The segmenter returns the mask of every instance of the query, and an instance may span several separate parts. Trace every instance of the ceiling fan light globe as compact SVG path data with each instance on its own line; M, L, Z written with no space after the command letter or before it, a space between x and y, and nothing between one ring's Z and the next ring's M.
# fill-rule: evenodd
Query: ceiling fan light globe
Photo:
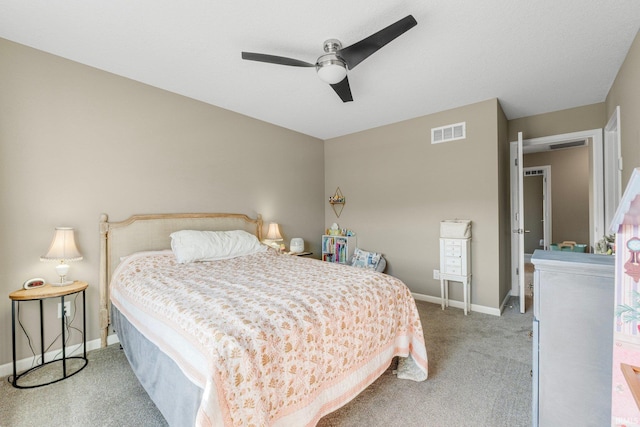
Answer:
M319 64L317 67L317 73L320 79L325 82L329 84L335 84L340 82L346 77L347 73L346 68L344 64L338 61L330 61L323 64Z

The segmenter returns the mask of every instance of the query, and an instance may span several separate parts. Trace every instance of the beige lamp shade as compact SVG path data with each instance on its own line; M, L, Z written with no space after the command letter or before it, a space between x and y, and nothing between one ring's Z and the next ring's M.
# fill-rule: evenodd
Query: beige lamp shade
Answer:
M69 270L69 265L65 262L70 261L79 261L83 258L76 246L74 234L74 229L69 227L56 227L53 239L47 253L40 257L41 261L58 261L59 263L56 267L56 271L60 278L59 282L51 284L54 286L66 286L74 282L66 280L66 276Z
M279 225L276 223L270 223L269 226L265 240L278 241L282 241L283 239L279 229Z
M74 229L70 227L56 227L54 234L54 236L48 251L45 255L41 256L41 261L78 261L83 259L83 258L76 246L74 234Z

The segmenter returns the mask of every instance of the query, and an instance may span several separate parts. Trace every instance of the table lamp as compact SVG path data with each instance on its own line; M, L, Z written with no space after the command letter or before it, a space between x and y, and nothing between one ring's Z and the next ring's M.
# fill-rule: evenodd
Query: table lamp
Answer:
M283 238L280 232L278 223L270 223L268 229L266 237L265 235L264 243L274 248L279 250L280 246L279 242L283 241Z
M56 266L56 272L60 277L60 281L56 283L52 283L53 286L64 286L73 283L73 281L66 281L66 276L69 270L69 265L65 262L72 261L78 261L83 259L76 245L74 235L74 229L70 227L56 227L52 242L47 253L40 258L41 261L56 261L60 263Z

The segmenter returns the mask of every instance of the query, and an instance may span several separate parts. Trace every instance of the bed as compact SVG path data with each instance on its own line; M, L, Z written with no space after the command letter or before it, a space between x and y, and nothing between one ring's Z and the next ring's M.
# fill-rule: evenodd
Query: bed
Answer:
M106 214L101 216L100 324L102 345L106 346L109 327L113 328L138 379L171 426L313 426L325 415L346 404L379 377L390 365L394 357L400 356L406 378L423 381L427 376L427 356L420 319L411 293L400 280L378 272L279 253L259 243L262 236L262 220L241 214L164 214L160 215L137 215L120 222L109 222ZM214 250L218 250L219 239L236 244L230 252L210 254L211 248L198 239L215 239ZM199 249L206 246L205 257Z

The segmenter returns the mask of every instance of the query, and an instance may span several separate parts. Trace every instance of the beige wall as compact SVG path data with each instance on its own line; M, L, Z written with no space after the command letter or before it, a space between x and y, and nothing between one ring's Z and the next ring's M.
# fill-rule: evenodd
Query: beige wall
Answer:
M39 262L39 257L47 250L55 226L66 225L76 227L78 244L85 260L71 264L70 276L88 281L87 336L89 340L98 338L98 220L101 212L109 213L111 220L121 220L136 213L191 212L241 212L254 216L259 212L266 221L277 220L286 238L303 237L311 249L318 252L324 221L323 141L132 81L0 39L0 237L0 292L6 300L0 304L0 365L11 362L11 329L10 302L6 295L20 287L25 279L39 276L53 281L56 277L53 264ZM23 304L22 319L28 326L34 326L38 305ZM48 302L45 315L55 317L55 301ZM30 356L25 345L20 345L18 359ZM57 327L47 328L47 341L57 332Z
M498 162L499 166L498 170L499 206L499 237L500 241L499 248L499 276L501 279L499 282L499 301L502 302L504 298L508 295L512 288L511 279L511 238L512 234L511 221L510 172L510 166L509 123L499 103L498 104Z
M589 229L589 194L590 172L589 162L590 156L590 147L581 147L577 148L565 149L529 154L523 156L524 167L551 165L552 225L552 244L568 240L588 245L590 241Z
M640 31L636 36L612 86L606 99L606 114L605 123L614 112L616 105L621 107L620 129L621 139L621 149L623 161L622 184L624 190L634 168L640 166Z
M518 136L518 132L523 132L523 139L529 139L594 129L603 128L606 123L605 116L605 103L597 103L589 105L511 120L509 122L509 135L510 141L516 141Z
M384 253L388 261L388 272L404 281L414 293L440 297L439 281L433 279L433 270L439 268L439 222L445 219L469 219L473 221L472 259L473 279L471 303L498 309L500 301L500 213L498 137L498 117L500 108L496 99L482 102L325 141L325 201L339 186L347 201L339 219L325 202L326 226L334 222L357 233L358 247ZM430 128L463 122L467 125L467 139L434 145L430 144ZM461 287L452 285L452 299L462 300ZM500 135L506 134L506 122L503 117Z

